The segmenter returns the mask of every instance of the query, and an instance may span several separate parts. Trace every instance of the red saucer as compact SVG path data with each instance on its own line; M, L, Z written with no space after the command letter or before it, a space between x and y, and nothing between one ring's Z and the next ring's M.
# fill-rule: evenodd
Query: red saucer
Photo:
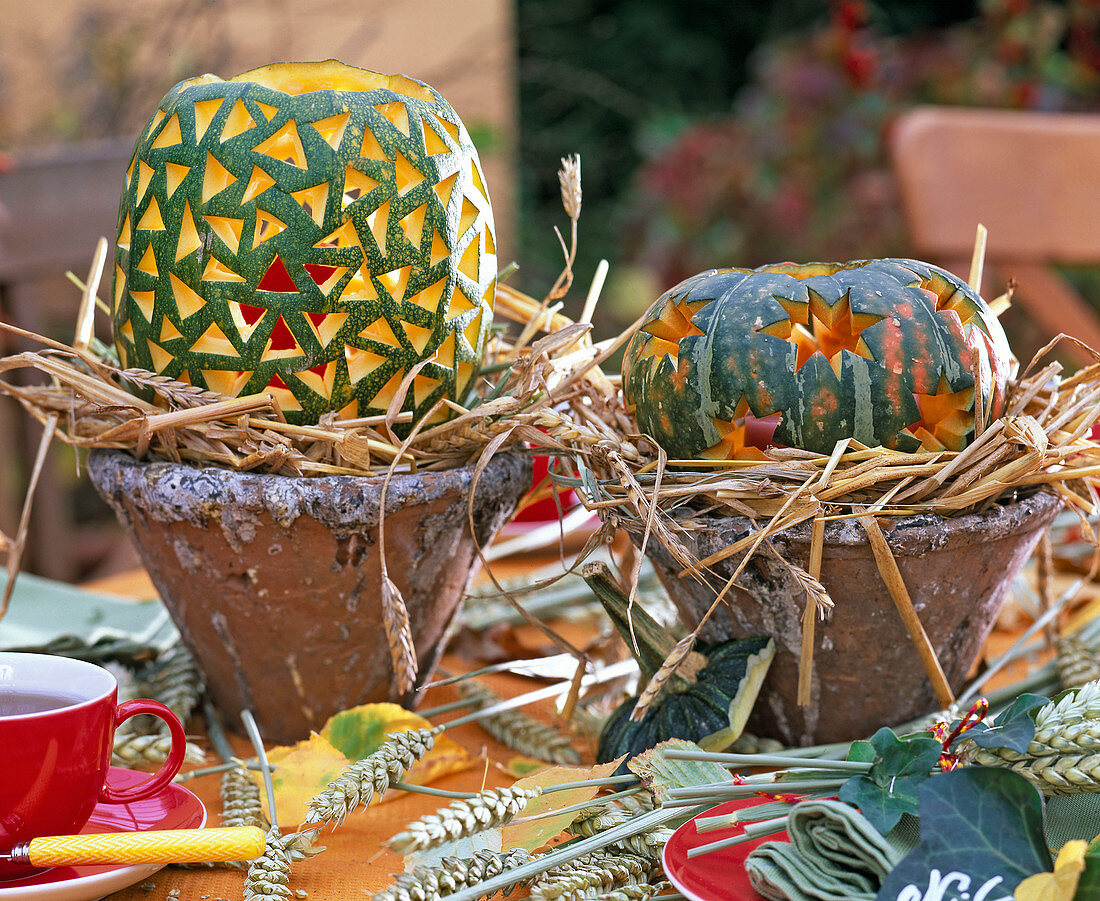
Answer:
M736 826L699 833L696 828L695 819L719 815L762 804L761 798L754 797L727 802L703 813L679 827L665 845L663 856L664 870L669 879L678 890L693 901L756 901L765 898L752 888L743 864L750 852L764 842L773 840L786 841L789 836L782 832L692 858L687 856L690 849L741 834L742 826Z
M0 901L91 901L139 882L161 869L163 864L55 867L21 879L0 882ZM81 832L89 834L164 829L201 828L206 822L206 809L198 798L180 785L171 784L162 792L150 798L126 804L98 804ZM149 779L149 774L111 766L107 783L118 790Z

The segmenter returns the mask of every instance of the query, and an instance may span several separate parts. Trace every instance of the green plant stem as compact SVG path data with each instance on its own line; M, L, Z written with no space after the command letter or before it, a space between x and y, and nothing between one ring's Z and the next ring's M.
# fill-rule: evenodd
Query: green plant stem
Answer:
M473 901L493 894L506 886L531 877L576 859L592 851L600 849L634 835L646 832L671 820L683 818L683 811L658 809L632 818L627 822L574 843L564 845L542 855L530 862L448 896L448 901Z
M243 766L250 770L257 771L263 771L256 760L239 761L234 759L219 764L191 770L176 777L175 782L188 781L192 779L226 772L239 766ZM272 771L276 770L277 766L271 766Z
M707 803L714 805L729 800L747 797L760 793L771 794L785 793L796 794L805 794L815 792L834 792L847 780L841 779L824 779L801 782L779 782L767 784L734 785L723 788L714 788L709 790L689 791L685 789L677 789L674 796L671 791L662 806L667 807L680 807Z
M554 785L543 789L543 794L548 794L554 792L594 786L619 785L638 781L638 777L632 774L618 776L600 777L587 780L582 780Z
M443 724L441 728L445 730L505 711L528 705L537 701L566 695L572 689L572 682L568 681L548 686L480 709L469 714ZM589 685L611 680L630 673L636 670L636 663L632 660L625 660L606 667L599 673L586 678L584 684Z
M204 698L202 705L204 719L207 729L207 735L216 752L225 764L231 763L237 757L227 738L223 723L218 712L209 698Z
M413 793L459 799L469 799L477 797L479 793L471 792L464 792L439 789L428 786L423 786L405 782L397 781L390 784L390 790L400 790Z
M545 812L524 817L513 820L513 824L521 823L556 815L584 810L636 794L644 790L644 786L637 787L581 802L564 808L553 809Z
M742 835L724 839L704 845L697 846L688 850L688 857L693 858L747 842L765 835L777 833L785 829L789 819L789 815L777 818L745 825Z
M270 765L268 761L263 741L253 715L249 709L241 710L241 719L252 742L263 774L268 803L268 818L273 830L278 831L278 826L274 792Z
M691 760L711 762L732 767L758 767L765 766L788 767L804 767L810 769L824 769L855 773L867 773L871 767L871 763L858 761L836 760L809 757L805 758L767 754L740 754L667 749L664 755L669 759Z

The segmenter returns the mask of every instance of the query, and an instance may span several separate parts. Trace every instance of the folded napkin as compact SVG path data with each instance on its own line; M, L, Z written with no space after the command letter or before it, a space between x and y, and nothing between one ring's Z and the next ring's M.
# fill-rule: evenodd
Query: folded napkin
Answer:
M791 842L767 842L755 849L747 858L745 866L754 887L759 893L775 901L873 901L886 875L916 843L916 829L896 829L886 839L854 808L842 802L831 800L808 800L793 806L787 829Z

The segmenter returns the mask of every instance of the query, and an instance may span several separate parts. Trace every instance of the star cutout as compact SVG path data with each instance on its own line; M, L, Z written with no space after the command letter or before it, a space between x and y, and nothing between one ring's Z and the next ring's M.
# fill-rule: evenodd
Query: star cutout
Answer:
M943 375L935 394L914 394L922 418L905 430L921 441L923 450L960 450L966 445L966 437L974 426L973 404L975 391L971 387L954 393Z
M829 307L812 293L808 327L797 323L793 325L789 340L797 346L795 371L801 368L814 353L821 352L826 358L839 378L843 359L842 352L846 350L861 357L872 359L873 355L861 338L861 332L884 317L868 314L852 314L849 299L846 295L834 307Z
M776 413L760 418L753 416L746 400L741 398L730 420L711 417L712 421L720 434L720 440L700 453L701 458L716 460L766 460L763 450L771 445L771 440L780 421L781 413Z
M683 338L694 335L701 335L705 333L691 322L691 317L710 301L710 299L691 301L682 299L677 302L665 304L658 318L643 325L639 330L651 336L647 342L639 361L651 357L669 356L675 368L679 364L679 341Z

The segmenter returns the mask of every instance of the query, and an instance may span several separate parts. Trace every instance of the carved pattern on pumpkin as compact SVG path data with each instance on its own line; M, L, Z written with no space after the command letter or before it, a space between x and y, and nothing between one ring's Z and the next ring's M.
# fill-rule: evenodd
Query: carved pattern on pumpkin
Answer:
M477 158L468 135L445 100L430 89L313 90L302 94L287 93L243 77L240 81L196 79L178 86L166 97L136 147L121 205L114 299L115 337L123 362L232 395L271 390L293 422L314 421L328 409L345 418L385 412L406 372L425 358L429 361L413 380L402 408L421 415L444 398L460 403L474 377L491 321L496 269L492 214Z

